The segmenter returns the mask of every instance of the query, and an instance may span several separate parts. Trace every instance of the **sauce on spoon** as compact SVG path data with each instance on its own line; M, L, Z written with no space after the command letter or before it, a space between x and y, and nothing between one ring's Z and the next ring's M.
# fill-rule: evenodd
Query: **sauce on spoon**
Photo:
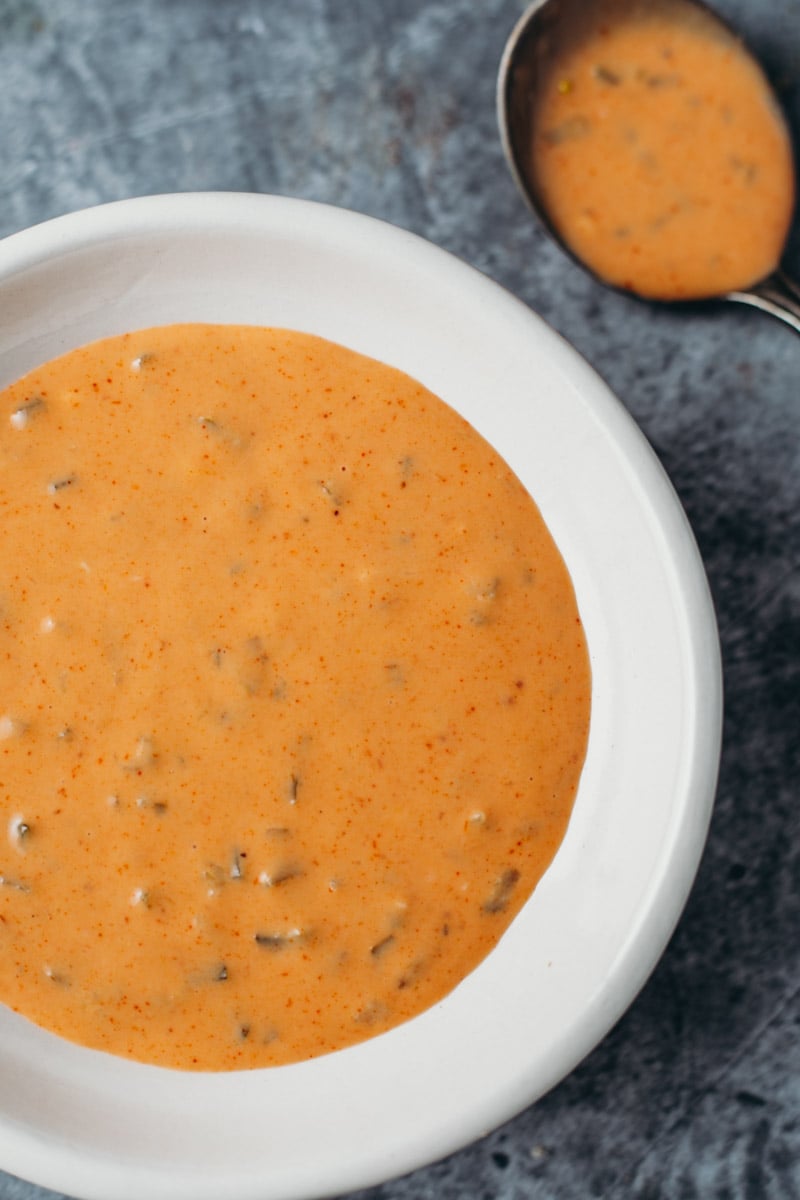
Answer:
M789 131L762 69L732 32L709 11L688 0L603 0L590 4L554 5L554 21L537 43L531 100L529 181L541 209L564 244L604 281L651 299L694 300L723 295L756 284L776 269L791 221L795 198L794 165Z

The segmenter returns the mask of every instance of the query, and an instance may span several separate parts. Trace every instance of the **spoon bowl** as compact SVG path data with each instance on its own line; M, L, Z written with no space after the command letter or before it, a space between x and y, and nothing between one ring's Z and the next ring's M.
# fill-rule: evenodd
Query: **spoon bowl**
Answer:
M752 55L724 21L700 0L659 0L652 6L637 0L534 0L512 30L501 58L497 89L498 120L505 157L519 190L540 224L571 258L605 284L654 301L722 299L748 304L780 318L800 333L800 288L779 266L794 204L794 166L788 129L772 90ZM752 146L713 90L713 81L698 83L689 54L702 48L701 38L720 59L731 59L743 69L755 116L773 137L772 154L750 162ZM725 211L736 208L742 230L772 229L756 268L720 271L721 286L696 282L700 256L708 243L721 262L738 246L721 242ZM645 276L626 278L618 267L640 242L645 254L672 253L670 267L678 286L662 289ZM703 167L718 154L719 162L706 178L717 191L706 194L682 166L657 157L672 139L694 172L693 151ZM743 148L702 144L701 133L714 121L733 126ZM549 174L554 160L571 174L554 181ZM634 34L638 37L641 59L631 58ZM665 64L657 77L652 71L656 53ZM606 237L605 260L595 252L601 237ZM671 22L676 32L674 45L664 35ZM766 175L775 168L779 186ZM697 42L686 50L680 38ZM659 236L664 247L650 250Z

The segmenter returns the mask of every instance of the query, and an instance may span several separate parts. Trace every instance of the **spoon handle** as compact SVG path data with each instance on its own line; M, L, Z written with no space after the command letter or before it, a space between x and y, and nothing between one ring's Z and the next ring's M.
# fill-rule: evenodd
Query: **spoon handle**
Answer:
M789 277L784 271L778 269L750 290L727 293L726 299L755 307L782 320L793 328L796 332L800 334L800 285Z

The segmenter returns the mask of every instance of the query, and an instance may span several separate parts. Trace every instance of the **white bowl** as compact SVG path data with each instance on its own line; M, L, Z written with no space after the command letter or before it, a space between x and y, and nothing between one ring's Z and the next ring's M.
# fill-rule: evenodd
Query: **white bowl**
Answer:
M568 833L550 870L500 943L478 969L440 1004L389 1034L311 1062L254 1072L190 1075L131 1063L66 1043L0 1007L0 1167L45 1186L90 1199L284 1200L337 1194L385 1180L449 1153L505 1121L557 1083L597 1044L629 1004L660 957L683 907L701 855L713 799L720 746L721 694L718 638L703 568L686 518L657 460L624 409L576 353L518 301L469 267L408 233L353 213L289 199L225 194L139 198L59 218L0 242L0 385L80 343L139 327L184 320L279 325L320 334L407 371L465 415L508 461L537 501L571 571L590 649L594 705L587 760Z

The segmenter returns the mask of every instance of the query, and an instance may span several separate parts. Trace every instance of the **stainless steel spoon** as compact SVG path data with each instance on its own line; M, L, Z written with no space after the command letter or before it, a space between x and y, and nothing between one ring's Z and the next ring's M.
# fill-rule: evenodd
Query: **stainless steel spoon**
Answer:
M591 269L573 253L555 230L539 198L532 168L532 123L537 64L546 52L558 22L570 18L570 0L535 0L518 20L508 39L500 64L497 88L497 110L503 149L512 174L523 196L540 223L569 256L587 270ZM718 299L747 304L779 318L800 334L800 286L780 266L763 280L745 289L726 293ZM578 0L584 7L593 0ZM716 20L724 23L715 12Z

